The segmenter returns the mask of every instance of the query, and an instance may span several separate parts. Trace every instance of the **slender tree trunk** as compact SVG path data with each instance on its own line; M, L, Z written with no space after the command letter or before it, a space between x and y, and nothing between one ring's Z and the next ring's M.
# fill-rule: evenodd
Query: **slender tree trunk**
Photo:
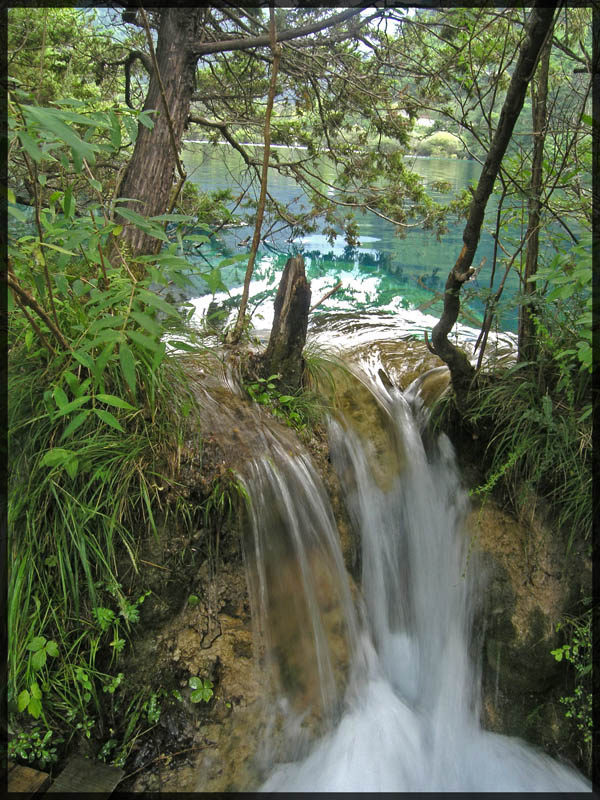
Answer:
M554 7L546 8L537 6L532 9L523 42L502 109L499 121L470 206L469 213L463 236L463 248L446 282L442 317L432 331L432 350L449 366L453 387L458 397L464 397L470 387L475 371L464 351L454 346L447 338L458 317L460 306L460 291L463 285L473 274L472 264L479 240L486 207L517 119L522 108L529 83L535 70L539 55L553 22Z
M233 344L238 343L243 332L249 295L250 285L259 244L266 201L271 138L270 133L270 125L275 93L279 62L281 55L281 45L276 43L276 32L274 14L274 8L270 7L270 33L273 58L267 104L265 115L263 161L260 192L252 244L245 275L242 295L237 319L229 340Z
M532 102L533 145L532 166L528 203L528 220L525 268L523 279L523 291L526 296L534 293L536 284L531 281L537 270L539 248L540 202L542 187L544 146L546 133L546 111L548 91L548 80L550 56L550 41L543 50L537 74L531 88ZM530 361L535 359L537 347L532 309L526 298L520 307L518 335L518 357L520 361Z
M150 216L166 212L172 190L178 154L174 148L168 118L162 97L159 76L153 70L143 110L155 109L154 126L152 131L140 123L134 151L121 187L120 196L143 201L126 204L137 213ZM197 9L166 7L161 14L156 53L158 68L165 92L176 148L180 149L184 128L188 117L194 86L194 77L197 58L190 52L189 43L194 27L193 17L198 13ZM122 236L136 254L149 254L158 252L161 242L133 226L127 224Z

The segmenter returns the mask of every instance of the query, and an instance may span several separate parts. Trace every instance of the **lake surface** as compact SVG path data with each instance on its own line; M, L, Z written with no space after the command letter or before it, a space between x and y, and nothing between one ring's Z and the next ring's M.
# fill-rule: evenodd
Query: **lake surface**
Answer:
M257 258L249 308L265 315L276 291L281 271L289 255L300 253L304 256L314 304L340 280L343 287L313 313L352 311L412 315L416 332L434 325L442 310L441 293L447 276L461 250L464 221L450 218L448 232L438 240L434 234L417 227L407 229L405 237L398 236L396 226L370 212L357 214L360 246L349 248L342 236L331 244L323 233L318 232L290 240L289 229L267 236ZM187 142L184 151L184 161L189 178L203 190L230 189L234 195L239 194L246 168L240 156L227 145L196 144ZM202 247L199 263L217 265L221 259L239 256L239 262L222 268L223 277L230 294L217 293L213 307L222 303L232 307L241 290L246 261L253 233L252 225L222 230L217 239ZM431 197L440 202L448 202L454 194L477 182L481 166L472 160L408 157L407 163L422 179ZM269 170L269 192L292 211L307 206L302 192L291 178ZM485 258L484 266L463 295L464 300L473 291L489 285L494 243L491 235L484 229L474 262L475 267ZM462 324L478 328L484 305L477 297L463 303ZM504 330L516 330L516 312L510 310L503 315L501 325ZM196 302L199 314L205 313L212 299L208 287L204 287L203 297ZM507 282L505 297L513 296L519 287L516 272ZM485 223L492 225L497 204L492 197ZM451 190L443 195L432 186L441 180L448 183ZM505 268L498 264L495 283L496 287ZM327 164L320 164L321 174L328 178Z

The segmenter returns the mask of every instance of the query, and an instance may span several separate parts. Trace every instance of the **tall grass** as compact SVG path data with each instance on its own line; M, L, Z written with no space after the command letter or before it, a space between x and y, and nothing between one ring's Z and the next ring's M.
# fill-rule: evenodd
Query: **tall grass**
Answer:
M144 595L123 586L124 575L137 573L139 544L147 535L158 535L156 514L160 511L163 526L172 509L163 499L166 486L174 484L179 450L192 422L194 403L181 358L167 355L153 370L139 369L138 409L114 409L124 433L108 425L98 426L98 418L89 414L74 436L61 445L71 453L69 463L47 463L47 454L57 449L65 423L61 424L45 406L44 392L56 379L44 361L18 343L11 349L9 377L9 542L8 630L9 708L14 712L42 720L46 727L61 729L67 739L79 730L89 737L92 724L100 723L106 694L115 692L115 674L132 625L136 622ZM125 393L119 369L108 366L105 375L105 388L116 395ZM42 640L55 643L40 660L35 648Z
M563 395L540 390L533 364L520 364L515 368L495 375L493 380L480 384L466 417L471 425L488 427L487 450L489 465L486 481L474 492L483 495L500 483L515 510L520 511L536 495L542 502L542 509L554 510L557 526L567 531L567 550L575 540L585 541L590 539L592 522L591 418L568 403Z

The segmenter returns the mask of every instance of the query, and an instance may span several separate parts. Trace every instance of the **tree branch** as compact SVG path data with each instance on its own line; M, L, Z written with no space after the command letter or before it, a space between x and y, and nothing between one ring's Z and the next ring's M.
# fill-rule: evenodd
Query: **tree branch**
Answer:
M69 346L59 329L53 322L47 313L39 304L32 295L29 294L20 284L11 272L6 272L6 280L8 285L18 296L23 303L33 309L36 313L44 322L64 349L69 350Z
M277 43L277 33L275 25L274 8L270 6L270 42L273 55L273 62L265 115L263 165L261 179L261 188L256 217L254 235L245 276L242 296L235 326L232 332L231 339L232 343L238 343L241 337L245 320L251 279L259 244L266 199L270 148L270 125L276 87L278 68L282 50L281 45Z
M217 42L196 42L190 44L190 51L196 58L217 53L238 50L243 50L270 45L270 34L239 39L224 40ZM362 8L352 8L319 22L293 29L288 29L276 34L276 41L279 43L306 36L341 23L361 13Z

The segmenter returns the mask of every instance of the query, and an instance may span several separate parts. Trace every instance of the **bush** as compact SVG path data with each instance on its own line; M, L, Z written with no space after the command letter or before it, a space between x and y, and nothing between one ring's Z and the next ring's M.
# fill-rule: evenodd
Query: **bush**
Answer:
M464 152L464 148L462 142L458 137L448 132L442 131L438 131L417 143L416 148L417 155L426 156L451 157L456 157Z

